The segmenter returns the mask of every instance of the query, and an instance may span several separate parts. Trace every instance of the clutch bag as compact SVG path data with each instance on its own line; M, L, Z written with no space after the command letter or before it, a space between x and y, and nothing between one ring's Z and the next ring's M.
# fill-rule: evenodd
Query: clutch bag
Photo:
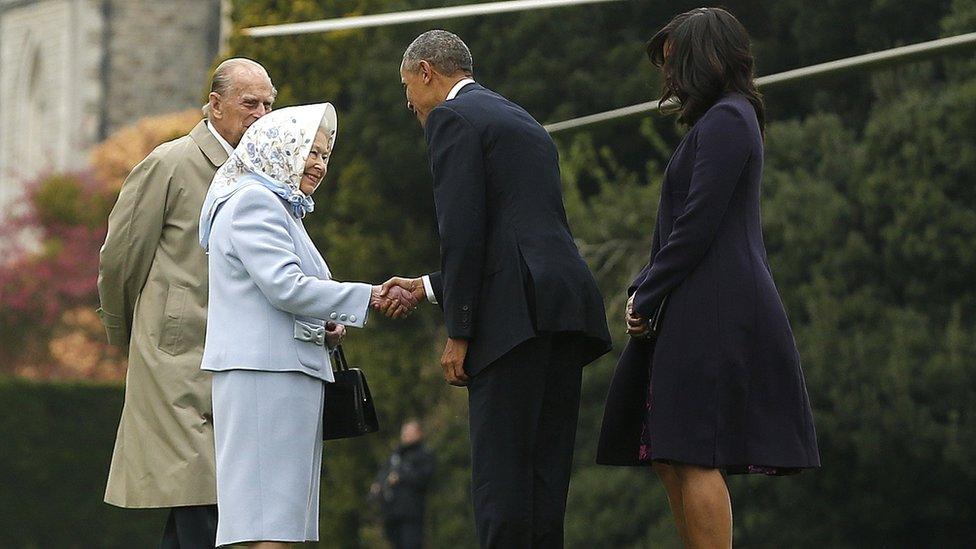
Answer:
M671 297L671 294L667 294L661 301L650 320L647 324L648 330L651 334L651 339L657 339L657 337L661 332L661 326L664 322L664 312L668 307L668 301Z
M659 335L662 328L663 318L669 301L670 293L663 298L663 299L648 322L648 330L643 334L644 339L652 340L656 340Z

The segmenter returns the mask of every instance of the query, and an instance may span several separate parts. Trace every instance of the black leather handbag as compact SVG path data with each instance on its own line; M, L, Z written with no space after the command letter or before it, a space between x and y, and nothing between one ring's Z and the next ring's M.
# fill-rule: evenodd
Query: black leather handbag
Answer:
M330 440L355 437L378 431L378 421L374 405L364 372L356 368L349 368L341 346L337 346L334 352L336 366L333 370L335 382L325 384L325 402L323 416L323 440Z

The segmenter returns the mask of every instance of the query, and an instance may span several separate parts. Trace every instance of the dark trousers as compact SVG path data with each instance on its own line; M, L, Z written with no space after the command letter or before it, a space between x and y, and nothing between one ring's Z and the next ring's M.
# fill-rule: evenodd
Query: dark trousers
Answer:
M217 526L217 505L203 505L201 506L187 506L171 508L160 545L160 549L213 549L215 546Z
M563 334L549 334L522 343L474 377L469 384L470 433L472 445L472 492L477 533L481 547L492 549L563 548L564 519L579 409L582 367L577 357L573 337Z
M389 518L384 521L384 528L386 537L395 549L422 549L423 545L423 523L421 518Z

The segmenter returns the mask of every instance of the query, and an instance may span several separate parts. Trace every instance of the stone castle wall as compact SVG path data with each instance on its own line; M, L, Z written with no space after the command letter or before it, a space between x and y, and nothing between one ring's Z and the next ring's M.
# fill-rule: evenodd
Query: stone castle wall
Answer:
M84 166L83 154L97 137L101 99L100 70L101 18L96 6L87 0L49 0L26 3L0 12L0 209L19 194L18 182L47 170L65 170Z
M227 0L0 0L0 220L6 209L21 194L23 182L45 172L84 169L87 165L89 148L115 130L142 117L199 107L204 102L211 68L221 47L221 23Z
M108 78L106 84L107 111L105 120L106 130L110 132L143 116L166 113L201 106L205 101L209 83L209 75L220 44L221 2L206 0L111 0L108 11Z

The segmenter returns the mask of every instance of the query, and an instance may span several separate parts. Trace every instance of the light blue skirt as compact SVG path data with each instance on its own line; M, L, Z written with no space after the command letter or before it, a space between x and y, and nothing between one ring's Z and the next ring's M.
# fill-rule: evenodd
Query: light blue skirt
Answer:
M218 508L217 546L254 541L304 542L318 540L319 496L322 454L324 382L300 372L270 372L247 370L231 370L213 373L213 400Z

